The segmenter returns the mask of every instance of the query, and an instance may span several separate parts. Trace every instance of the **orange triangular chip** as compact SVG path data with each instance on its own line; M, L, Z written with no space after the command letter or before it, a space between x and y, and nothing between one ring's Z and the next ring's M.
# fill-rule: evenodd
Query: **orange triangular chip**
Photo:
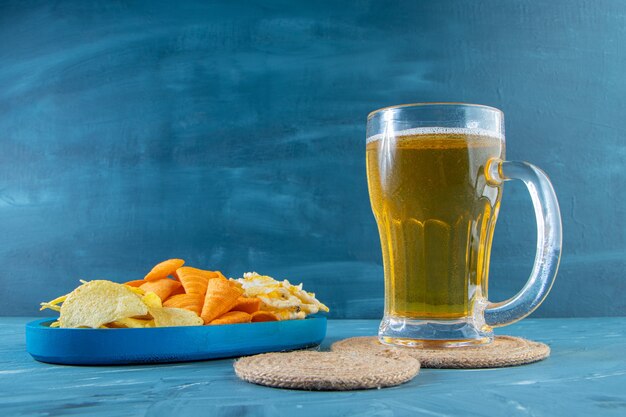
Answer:
M123 284L125 285L133 287L139 287L146 282L146 281L142 279L140 280L134 280L126 282Z
M249 297L239 297L236 304L230 311L241 311L246 313L251 314L259 310L262 301L258 298L254 297L247 298Z
M243 323L249 323L253 317L249 314L241 311L231 311L224 314L216 319L213 320L208 324L213 325L232 324Z
M216 276L223 279L228 279L220 272L222 271L212 271L212 272L217 275Z
M201 315L205 323L208 323L227 312L237 303L237 299L243 294L243 290L232 286L224 279L213 279L209 280L202 310Z
M181 286L173 290L169 297L171 297L175 295L186 294L184 287L181 284Z
M153 267L151 271L146 275L144 279L148 281L151 281L160 279L165 278L169 275L173 274L176 270L184 265L184 260L180 259L170 259L160 263Z
M166 278L161 279L152 281L147 281L139 287L146 293L151 292L155 293L161 300L165 300L170 296L172 292L179 288L181 286L180 282L176 281Z
M172 307L186 309L194 312L200 317L204 301L204 295L200 294L177 294L169 297L163 304L164 307Z
M193 293L198 294L205 294L209 279L216 278L219 276L211 271L207 271L191 267L181 267L176 270L176 274L185 289L185 292L189 294Z
M268 311L258 311L253 313L252 312L252 317L251 321L254 322L263 322L274 321L278 321L278 317L272 313Z

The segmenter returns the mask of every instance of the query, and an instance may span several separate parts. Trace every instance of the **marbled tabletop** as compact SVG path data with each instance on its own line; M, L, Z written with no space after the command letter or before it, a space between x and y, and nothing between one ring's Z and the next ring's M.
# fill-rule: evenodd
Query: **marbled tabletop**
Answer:
M0 416L71 416L78 415L101 416L210 416L215 417L296 415L300 417L313 416L508 416L626 416L626 318L544 319L527 319L509 327L498 329L497 333L521 336L550 344L552 355L545 361L520 367L476 370L424 370L412 382L393 388L345 392L309 392L268 388L239 381L232 370L233 359L162 365L95 367L58 366L36 362L25 352L24 324L35 318L1 317L0 322ZM327 348L332 342L346 337L375 334L378 322L374 320L329 320L327 336L321 348Z

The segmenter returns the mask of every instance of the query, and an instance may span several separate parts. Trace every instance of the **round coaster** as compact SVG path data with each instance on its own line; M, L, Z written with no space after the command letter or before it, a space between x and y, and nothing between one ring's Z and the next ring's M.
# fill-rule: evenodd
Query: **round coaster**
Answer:
M531 363L544 359L550 355L550 348L545 344L531 341L521 338L509 336L496 336L492 343L485 345L465 347L443 348L434 349L426 348L390 347L379 342L377 337L354 337L335 342L331 347L331 351L340 352L373 353L384 350L392 350L406 354L420 361L423 368L487 368L513 366Z
M393 386L407 382L418 374L420 367L419 361L394 350L380 349L373 353L349 352L327 352L301 351L282 353L269 353L241 358L234 363L235 372L239 378L252 383L273 387L306 390L351 390L377 388Z

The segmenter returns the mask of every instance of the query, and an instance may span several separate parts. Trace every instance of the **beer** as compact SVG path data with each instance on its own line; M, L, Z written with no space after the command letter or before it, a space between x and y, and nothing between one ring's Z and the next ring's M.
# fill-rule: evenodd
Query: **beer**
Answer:
M501 197L501 187L487 185L484 168L491 158L504 158L504 143L501 138L468 129L420 128L388 135L378 135L368 139L366 151L368 184L372 208L378 224L383 255L385 282L385 314L393 317L430 320L435 319L454 319L471 316L477 300L486 300L490 249Z

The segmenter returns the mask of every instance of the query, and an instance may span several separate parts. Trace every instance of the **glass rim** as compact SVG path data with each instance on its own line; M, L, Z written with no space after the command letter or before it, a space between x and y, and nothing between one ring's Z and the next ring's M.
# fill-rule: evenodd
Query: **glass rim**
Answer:
M369 113L366 120L370 120L374 116L379 113L391 110L404 108L419 107L453 106L460 107L474 107L481 108L498 112L498 113L503 114L503 111L495 107L486 105L469 103L459 102L419 102L415 103L411 103L395 105L380 108Z

